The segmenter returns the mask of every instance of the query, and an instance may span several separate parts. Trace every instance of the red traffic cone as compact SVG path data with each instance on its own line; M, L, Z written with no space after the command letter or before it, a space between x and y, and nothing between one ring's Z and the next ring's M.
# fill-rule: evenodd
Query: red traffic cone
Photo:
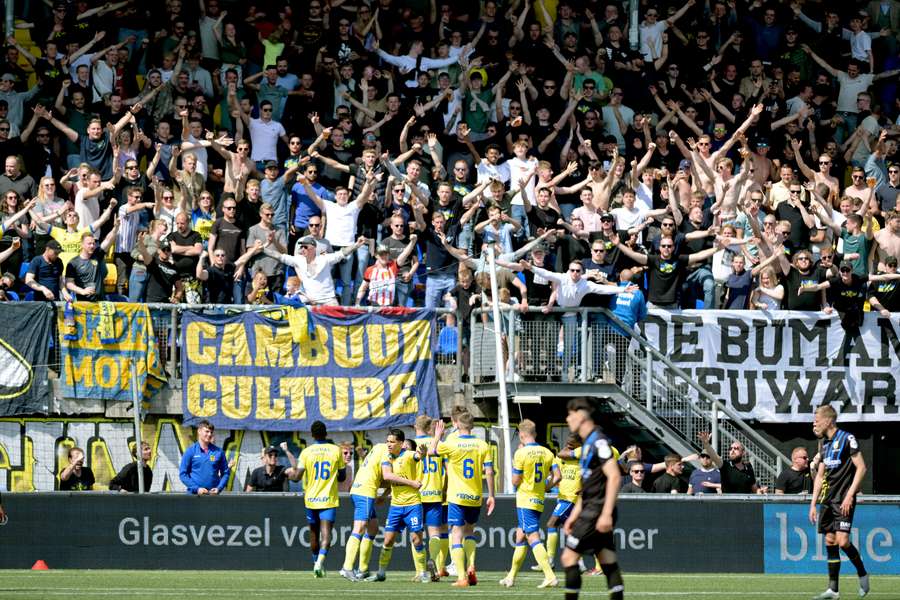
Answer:
M35 562L31 568L31 570L49 570L49 565L48 567L47 563L43 560L40 559Z

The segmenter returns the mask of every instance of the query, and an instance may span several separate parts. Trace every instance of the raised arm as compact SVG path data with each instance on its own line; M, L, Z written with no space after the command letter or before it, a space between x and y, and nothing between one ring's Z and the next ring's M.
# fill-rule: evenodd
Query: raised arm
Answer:
M821 67L833 77L837 78L840 71L834 68L823 59L816 54L807 44L801 44L801 48Z

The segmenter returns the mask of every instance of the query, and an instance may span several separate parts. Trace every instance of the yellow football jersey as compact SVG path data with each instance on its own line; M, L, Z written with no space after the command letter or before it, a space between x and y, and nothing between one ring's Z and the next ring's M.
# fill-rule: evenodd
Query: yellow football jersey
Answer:
M447 498L448 502L463 506L482 506L482 482L485 468L492 467L490 448L488 444L472 435L458 435L454 438L438 443L437 450L439 456L447 458L447 473L448 481Z
M558 499L562 501L576 502L582 483L579 461L580 453L580 447L575 451L579 457L568 459L555 458L554 462L560 470L562 478L558 485Z
M444 501L445 477L446 473L445 462L442 457L426 456L421 460L423 485L419 490L422 503L435 503ZM414 437L417 446L424 444L427 448L431 444L432 438L428 436Z
M516 492L516 507L521 508L542 511L544 506L544 500L546 489L546 481L553 467L554 461L554 455L550 450L536 443L529 443L516 451L513 460L513 473L522 477Z
M388 453L382 462L381 467L390 466L394 474L410 480L421 480L422 474L422 463L417 458L415 452L404 449L395 458ZM409 506L421 503L419 490L403 484L391 483L392 506Z
M351 488L351 494L372 498L376 498L379 487L382 487L383 481L381 467L383 460L388 454L387 445L384 443L380 443L373 446L360 466Z
M337 507L339 503L338 492L338 471L346 467L341 448L335 444L327 443L312 443L301 452L298 465L304 469L303 481L305 507L319 509Z

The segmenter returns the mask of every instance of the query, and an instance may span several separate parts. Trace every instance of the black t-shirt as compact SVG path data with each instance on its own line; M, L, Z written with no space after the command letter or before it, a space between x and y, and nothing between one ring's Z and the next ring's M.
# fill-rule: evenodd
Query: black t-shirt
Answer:
M874 283L870 289L870 295L876 297L882 306L890 312L896 312L900 311L900 287L897 280L890 280Z
M84 301L97 301L100 297L102 286L101 260L93 257L88 259L83 259L80 255L71 259L66 266L65 276L67 280L72 279L77 286L83 288L93 287L96 293L87 295L76 294L76 299Z
M174 254L176 268L182 277L194 277L199 255L193 256ZM191 230L184 236L176 230L168 235L167 239L173 243L180 246L193 246L196 244L202 244L202 238L198 232Z
M647 493L644 489L632 481L630 481L622 486L619 493L621 494L640 493Z
M180 277L177 269L173 263L161 263L156 256L147 267L149 278L147 285L147 303L168 303L171 297L175 283Z
M546 229L553 229L557 227L557 222L560 218L560 214L554 209L548 205L545 209L535 204L530 204L527 214L530 231L532 237L540 236Z
M669 305L676 303L679 286L688 266L688 260L687 256L675 257L667 260L656 254L648 255L648 262L649 294L648 301L658 305Z
M226 254L226 261L229 263L234 263L240 255L241 240L245 238L245 234L238 223L231 223L223 218L219 218L214 223L211 229L211 235L216 235L216 249L224 250ZM211 254L213 249L209 249Z
M59 299L60 295L60 277L63 271L63 263L58 257L52 262L48 262L43 255L37 255L30 263L27 271L33 275L37 283L50 289L53 293L55 298ZM40 293L36 291L36 297Z
M786 494L798 494L804 492L811 493L813 488L812 481L809 470L797 471L792 468L788 467L777 478L775 484L775 489L783 491Z
M797 291L802 287L807 287L818 284L823 282L824 280L820 274L813 270L805 274L800 272L797 268L791 267L790 272L783 279L788 310L818 311L822 309L821 292L812 292L800 294Z
M447 251L431 226L429 226L422 232L421 239L425 244L426 258L426 266L429 273L433 272L448 275L455 275L455 269L450 268L456 263L456 259Z
M95 482L94 475L90 467L82 466L80 476L73 471L68 479L64 481L60 480L60 491L78 491L91 490Z
M287 490L287 478L285 473L286 469L281 465L276 465L272 474L268 474L265 467L258 467L252 473L247 485L251 486L255 492L283 492Z
M788 220L791 224L791 231L789 237L792 246L795 250L810 247L810 229L803 220L800 210L791 205L790 202L781 202L776 209L776 215L779 220Z
M677 476L667 473L663 473L653 482L652 491L655 493L671 493L675 492L680 493L687 493L688 484L683 480Z
M725 461L720 471L721 475L722 489L723 493L735 493L748 494L753 493L753 486L756 482L755 474L750 463L743 463L743 469L736 468L731 461Z
M132 462L124 467L110 482L109 489L114 491L119 490L123 490L134 493L138 492L138 477L137 462ZM146 463L143 467L144 491L149 492L152 485L153 474L151 469Z
M834 309L842 313L842 325L860 325L863 315L863 304L867 297L866 292L868 279L867 275L860 276L852 272L850 283L844 283L840 276L828 279L830 285L827 295Z
M209 275L205 285L207 292L208 302L215 304L228 304L233 302L233 289L235 268L233 264L226 264L224 269L220 269L212 265L207 265L206 270Z

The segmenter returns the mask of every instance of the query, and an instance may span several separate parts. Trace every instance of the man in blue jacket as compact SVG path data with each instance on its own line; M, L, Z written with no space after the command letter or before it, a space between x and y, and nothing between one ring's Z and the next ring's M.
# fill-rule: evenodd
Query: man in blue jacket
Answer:
M186 450L182 458L180 466L180 478L190 494L203 495L216 495L223 491L228 481L230 474L230 470L224 451L212 443L214 438L214 426L209 422L203 419L197 427L197 441Z
M607 347L611 345L615 348L615 364L606 366L602 379L610 383L613 378L620 383L624 378L625 372L626 356L631 338L631 331L626 331L615 322L608 322L609 328L602 334L602 360L608 360L607 353ZM621 321L632 328L636 328L638 323L647 317L647 303L643 293L639 290L635 290L618 294L612 297L610 309ZM625 287L632 286L633 272L629 269L623 269L619 275L619 287Z

